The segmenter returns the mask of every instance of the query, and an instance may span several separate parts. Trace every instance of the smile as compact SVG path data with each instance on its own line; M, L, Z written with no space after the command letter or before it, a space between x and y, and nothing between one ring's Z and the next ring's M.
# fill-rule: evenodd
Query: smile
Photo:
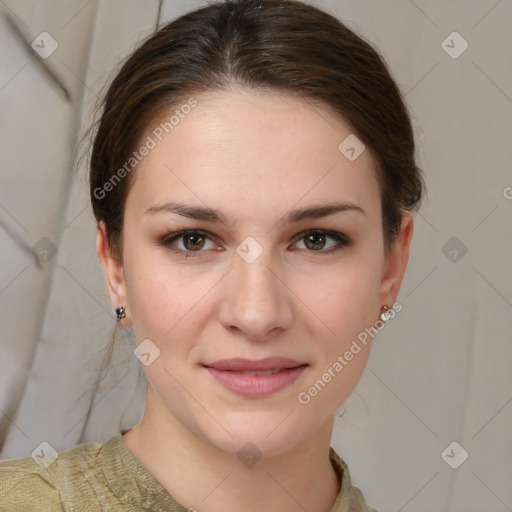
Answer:
M226 389L239 395L252 398L265 397L281 391L295 382L309 365L285 358L268 358L263 360L253 361L242 359L232 359L219 361L203 366L215 380Z

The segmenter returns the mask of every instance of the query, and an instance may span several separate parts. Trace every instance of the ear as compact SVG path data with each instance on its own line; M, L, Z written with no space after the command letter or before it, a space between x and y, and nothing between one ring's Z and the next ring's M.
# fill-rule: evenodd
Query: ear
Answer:
M105 223L102 220L98 225L98 229L96 247L96 251L103 268L105 274L107 285L109 295L113 309L121 306L125 307L126 315L120 322L124 325L131 325L130 310L128 302L125 283L124 279L122 262L115 258L111 247L108 241L106 233Z
M381 281L379 305L387 305L390 307L394 304L401 286L402 281L407 265L411 240L413 232L413 216L408 212L402 213L402 220L400 230L384 262Z

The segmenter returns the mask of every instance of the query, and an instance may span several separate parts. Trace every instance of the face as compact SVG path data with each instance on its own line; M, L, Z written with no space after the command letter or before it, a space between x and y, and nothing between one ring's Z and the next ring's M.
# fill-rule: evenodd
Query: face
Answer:
M126 305L127 315L122 324L133 324L137 343L144 341L151 363L143 366L163 417L178 421L201 440L232 454L250 440L264 455L276 454L305 440L333 420L331 415L355 387L368 359L372 337L361 343L361 333L376 324L383 304L394 304L406 264L413 221L406 213L399 237L388 256L384 252L380 196L372 157L368 147L354 160L349 160L337 147L352 131L349 125L328 110L289 96L232 91L194 96L198 103L160 142L153 132L161 120L156 120L146 133L157 143L138 165L125 205L122 265L109 257L102 228L99 232L98 253L104 265L113 305ZM269 358L283 358L259 367L246 362L217 363L236 358L257 362ZM242 374L238 370L269 369L280 370L276 375Z

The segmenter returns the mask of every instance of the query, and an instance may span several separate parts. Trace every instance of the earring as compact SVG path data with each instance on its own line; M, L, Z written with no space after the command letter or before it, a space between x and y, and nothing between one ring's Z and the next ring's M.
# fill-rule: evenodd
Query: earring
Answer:
M122 306L115 308L116 317L117 315L117 320L118 322L123 318L126 316L125 309L126 308Z
M384 310L385 311L380 314L380 318L384 323L388 323L393 317L395 315L391 312L389 307L385 305L383 307Z

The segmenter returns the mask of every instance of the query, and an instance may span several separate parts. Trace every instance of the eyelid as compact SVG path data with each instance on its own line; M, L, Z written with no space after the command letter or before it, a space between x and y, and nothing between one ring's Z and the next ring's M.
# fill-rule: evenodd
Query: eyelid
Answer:
M317 228L308 229L299 233L294 239L294 243L310 234L319 233L332 238L337 239L341 239L344 243L348 245L351 241L348 236L341 232L336 231L332 230ZM324 251L317 251L320 252L326 252ZM315 252L314 250L309 252Z
M173 242L182 238L188 235L193 235L197 234L214 241L217 237L210 232L199 229L186 229L169 233L163 237L158 240L158 243L165 248L177 253L194 255L197 253L204 252L206 251L184 251L181 249L176 248L172 248Z
M313 228L302 231L293 238L293 245L310 234L319 233L336 240L337 244L327 250L306 250L307 253L316 254L331 254L351 245L352 241L348 236L341 232L319 228ZM170 233L158 240L158 244L171 251L180 254L186 257L195 256L205 251L201 250L197 251L186 251L172 246L173 242L187 235L192 235L196 234L201 235L213 241L218 238L213 233L199 229L186 229Z

